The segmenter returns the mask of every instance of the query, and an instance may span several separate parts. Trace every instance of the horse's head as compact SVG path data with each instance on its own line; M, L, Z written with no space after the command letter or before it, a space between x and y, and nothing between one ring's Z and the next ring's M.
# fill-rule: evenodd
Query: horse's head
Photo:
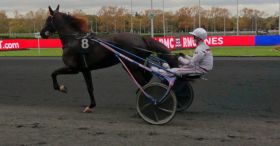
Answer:
M52 10L52 9L49 5L49 16L47 18L43 28L42 29L40 33L41 37L43 38L47 38L57 31L56 24L56 19L58 18L56 18L59 14L59 4L56 9L57 10Z
M57 32L63 35L68 35L72 33L85 33L89 31L88 27L88 23L86 20L86 19L75 16L71 16L71 15L60 12L59 11L59 4L55 10L53 10L49 5L49 15L46 20L45 24L40 33L41 37L43 38L47 38L53 34L53 33Z

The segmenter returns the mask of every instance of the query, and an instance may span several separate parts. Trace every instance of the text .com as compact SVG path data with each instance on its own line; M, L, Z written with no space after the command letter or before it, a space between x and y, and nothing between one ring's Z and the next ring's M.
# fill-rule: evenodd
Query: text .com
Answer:
M16 49L20 48L20 47L19 43L15 42L16 43L6 43L2 41L0 41L0 49Z

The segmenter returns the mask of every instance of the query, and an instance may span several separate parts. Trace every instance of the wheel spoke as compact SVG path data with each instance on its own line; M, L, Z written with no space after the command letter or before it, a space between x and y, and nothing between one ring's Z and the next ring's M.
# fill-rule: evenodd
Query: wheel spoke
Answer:
M151 105L151 103L146 103L141 109L141 111L142 111L146 110L144 109Z
M155 111L153 111L153 114L155 118L155 121L159 121L159 119Z
M183 104L179 101L180 102L177 102L178 107L182 107Z
M158 109L164 112L168 113L172 113L174 111L166 109L159 107L158 108Z

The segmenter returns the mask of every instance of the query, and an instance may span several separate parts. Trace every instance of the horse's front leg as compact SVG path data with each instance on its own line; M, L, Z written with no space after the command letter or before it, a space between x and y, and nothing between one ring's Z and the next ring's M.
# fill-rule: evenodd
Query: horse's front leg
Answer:
M58 90L64 93L67 93L67 88L63 85L59 85L57 80L57 76L63 74L77 74L79 71L76 69L70 68L66 66L61 68L60 68L56 70L51 74L53 82L53 86L55 90Z
M94 90L93 86L91 73L90 70L85 70L87 71L82 71L84 78L86 82L87 87L90 98L91 103L90 104L90 105L85 108L83 112L88 113L92 112L92 109L96 106L96 102L95 102L93 90Z

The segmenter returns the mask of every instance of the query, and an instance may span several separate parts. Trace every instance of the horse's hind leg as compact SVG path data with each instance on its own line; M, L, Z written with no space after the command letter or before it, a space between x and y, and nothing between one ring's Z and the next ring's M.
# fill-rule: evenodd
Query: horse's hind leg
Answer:
M96 106L96 102L95 102L93 90L94 90L92 82L92 79L91 72L87 70L88 71L84 71L82 72L85 80L86 82L87 87L91 102L89 106L86 107L83 111L83 112L88 113L92 112L92 108Z
M77 74L79 71L75 69L67 67L67 66L60 68L54 71L51 76L52 76L53 84L53 86L55 90L58 90L62 92L67 93L67 88L63 85L59 85L57 79L57 75L66 74Z
M146 85L151 79L152 78L152 74L150 72L140 68L139 67L132 64L132 65L128 63L127 62L127 66L129 70L138 83L142 86Z
M151 73L147 71L141 70L137 69L139 70L133 70L132 68L131 72L134 77L138 83L142 86L146 85L151 80L152 76L152 75Z

